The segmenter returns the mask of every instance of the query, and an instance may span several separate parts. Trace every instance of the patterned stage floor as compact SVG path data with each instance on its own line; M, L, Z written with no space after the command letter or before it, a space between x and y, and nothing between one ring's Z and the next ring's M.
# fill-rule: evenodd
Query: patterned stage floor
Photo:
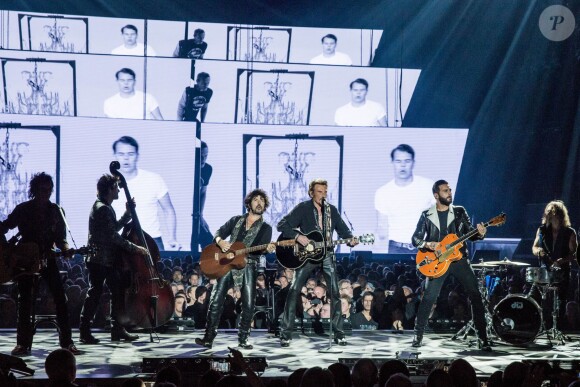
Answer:
M417 350L411 347L412 332L398 333L387 331L355 331L348 338L348 345L344 347L333 346L342 353L318 353L328 346L328 337L296 335L289 348L280 348L278 339L264 331L253 331L251 339L255 349L243 351L246 356L266 356L268 367L262 376L271 377L287 376L296 368L317 366L326 367L342 358L353 363L359 358L366 357L382 360L409 357L411 363L432 363L436 360L449 362L457 358L464 358L474 366L479 376L485 378L495 371L516 360L540 360L561 361L562 368L569 368L573 360L580 359L580 335L572 335L572 341L550 347L544 335L527 347L519 347L497 342L492 353L483 352L471 347L464 341L451 341L451 334L426 334L423 347ZM161 358L228 357L228 346L237 346L237 335L235 331L220 331L211 350L194 345L194 338L201 337L202 331L160 333L158 339L151 343L148 334L141 334L139 340L132 343L111 343L106 332L98 332L94 335L102 340L99 345L76 345L84 353L77 356L78 378L123 378L136 376L147 377L141 370L142 358ZM27 366L37 371L30 379L47 379L44 370L44 361L49 352L57 348L58 340L55 330L40 330L35 336L31 355L23 358ZM0 336L0 353L8 355L15 344L15 331L1 331ZM78 337L78 332L73 332L74 338Z

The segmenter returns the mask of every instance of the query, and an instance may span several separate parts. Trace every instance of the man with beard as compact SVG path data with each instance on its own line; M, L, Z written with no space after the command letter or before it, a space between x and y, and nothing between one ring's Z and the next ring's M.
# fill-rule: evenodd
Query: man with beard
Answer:
M307 236L300 233L295 229L299 228L302 233L307 234L316 230L322 233L324 240L328 243L332 240L332 236L335 230L341 238L352 238L352 233L341 217L336 207L326 201L328 184L326 180L316 179L310 182L308 193L312 199L298 204L295 208L278 223L277 228L283 235L284 239L294 239L303 246L307 246L310 242ZM282 347L289 347L296 313L296 303L303 287L311 273L319 264L308 262L295 271L294 278L289 290L281 322L280 343ZM326 254L321 261L325 282L331 287L333 316L332 321L335 342L340 345L347 345L343 328L343 320L341 316L341 307L334 255L334 249L328 248ZM353 247L359 242L354 240L348 245Z
M247 263L245 267L239 270L233 269L219 279L211 294L204 337L195 339L196 344L209 348L213 345L223 308L226 292L233 286L239 286L241 290L242 308L238 336L240 349L253 349L252 345L248 343L255 302L257 270L259 262L259 258L263 251L257 251L247 256ZM255 189L248 194L244 200L248 213L243 215L235 216L218 229L215 234L214 243L226 253L234 242L241 242L248 247L268 244L266 251L271 252L275 251L275 245L271 243L272 227L264 221L262 216L269 205L269 200L266 193L260 189ZM229 243L225 238L230 237Z
M472 314L479 340L479 349L486 351L492 351L487 335L484 308L478 286L476 277L467 259L468 255L467 249L464 244L461 250L463 258L458 261L451 263L447 271L441 276L437 278L427 278L423 297L420 304L415 325L415 333L412 344L413 347L421 347L424 330L433 305L437 299L446 278L451 274L461 283L472 304ZM464 207L452 205L452 191L446 180L439 180L434 183L432 190L436 202L434 206L422 212L421 216L411 240L413 245L420 249L435 251L439 242L449 234L455 234L460 237L474 230L466 211ZM478 232L471 238L475 240L485 237L486 229L481 222L477 227Z

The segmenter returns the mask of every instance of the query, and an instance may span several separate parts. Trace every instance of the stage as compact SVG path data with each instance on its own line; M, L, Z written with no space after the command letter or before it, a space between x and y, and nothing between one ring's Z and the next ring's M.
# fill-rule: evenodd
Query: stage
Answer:
M513 361L532 361L545 360L559 363L563 369L577 369L578 350L580 346L580 334L571 335L572 340L562 345L555 343L551 348L545 335L526 347L517 347L496 341L493 352L483 352L461 340L451 341L452 334L426 333L423 346L417 349L411 347L412 332L395 333L391 331L353 331L346 347L333 346L339 353L320 353L319 350L329 347L327 336L296 334L289 348L280 348L278 339L265 331L253 331L250 339L255 349L242 351L247 358L265 357L268 365L262 375L266 379L288 376L296 368L319 366L324 368L335 362L341 361L352 366L357 359L365 357L375 359L379 365L389 359L399 358L409 365L413 382L418 384L423 382L430 369L436 366L443 367L458 358L463 358L473 365L479 377L484 380L497 370L502 370ZM120 384L121 379L137 376L150 381L154 374L143 372L142 365L144 358L223 358L228 356L228 347L237 346L237 331L220 331L211 350L194 345L194 339L203 335L202 331L183 331L161 333L151 344L148 334L141 334L139 340L132 343L111 343L107 332L96 332L95 336L101 340L100 345L85 345L78 343L77 347L84 352L77 357L77 379L81 384L92 386ZM28 367L35 371L33 376L17 376L36 384L45 381L44 360L51 351L58 348L58 338L55 330L47 329L36 332L31 355L22 358ZM15 344L15 331L5 329L0 336L0 353L8 355ZM196 380L196 375L184 375L185 379ZM73 332L74 337L78 339L78 332ZM191 368L185 372L193 372Z

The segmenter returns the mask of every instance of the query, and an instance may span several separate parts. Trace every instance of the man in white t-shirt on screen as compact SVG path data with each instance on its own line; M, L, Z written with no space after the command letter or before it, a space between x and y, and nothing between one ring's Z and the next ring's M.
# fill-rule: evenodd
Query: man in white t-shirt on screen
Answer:
M377 240L375 252L386 252L390 254L405 253L414 255L417 251L411 243L411 238L415 229L417 216L423 211L434 204L434 198L431 192L433 181L427 178L414 175L413 170L415 162L415 150L407 144L400 144L391 151L391 159L394 171L394 179L381 187L375 192L374 202L377 213Z
M385 109L379 103L366 99L369 85L365 79L359 78L350 83L351 102L337 109L335 113L335 123L339 126L387 126L386 115Z
M348 66L352 65L352 60L348 55L341 52L336 51L337 39L336 35L330 34L324 35L321 40L322 44L322 54L315 57L310 60L310 64L337 65L343 65Z
M138 42L138 30L136 26L129 24L121 28L122 35L124 44L115 48L111 52L111 54L116 55L124 55L145 56L145 45ZM155 51L147 44L147 49L146 56L156 56Z
M135 72L131 69L127 68L123 68L116 72L116 79L120 93L115 94L104 101L103 109L106 117L113 118L150 119L163 120L157 100L150 94L135 90L135 85L136 79Z
M126 179L129 190L136 203L136 210L142 229L153 238L161 250L166 250L162 236L162 224L164 223L168 234L167 246L172 250L180 249L180 245L176 240L176 214L164 179L158 174L138 168L139 146L136 140L129 136L123 136L113 143L114 156L120 164L120 171ZM112 203L116 213L121 213L125 212L123 203L119 201ZM162 217L163 223L159 218Z

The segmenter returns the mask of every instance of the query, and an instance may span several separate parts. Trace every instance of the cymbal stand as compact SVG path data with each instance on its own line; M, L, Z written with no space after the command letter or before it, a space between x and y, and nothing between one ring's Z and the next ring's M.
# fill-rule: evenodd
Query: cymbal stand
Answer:
M547 286L545 290L542 292L542 297L544 300L545 295L548 291L552 291L553 295L552 318L552 327L546 330L543 322L542 325L543 332L539 335L545 334L551 347L552 345L552 339L560 343L560 345L565 345L565 340L572 341L570 337L563 334L563 332L558 329L557 326L558 319L560 307L558 292L557 287L553 286Z

